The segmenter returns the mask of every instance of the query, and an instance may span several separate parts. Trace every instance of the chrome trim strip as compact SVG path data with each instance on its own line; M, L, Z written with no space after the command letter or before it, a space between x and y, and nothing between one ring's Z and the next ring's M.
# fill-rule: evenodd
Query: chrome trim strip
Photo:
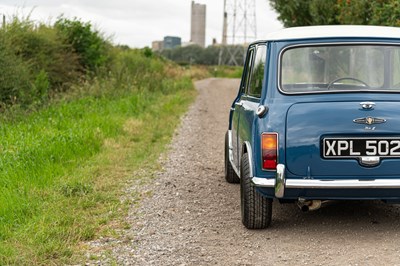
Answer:
M250 178L254 176L253 169L252 151L252 149L250 144L247 140L246 142L245 140L244 145L246 145L247 152L249 161L249 176ZM243 155L243 150L242 153Z
M347 42L343 41L343 42L316 43L305 43L301 44L289 45L285 47L279 51L278 59L277 80L277 85L278 89L282 94L287 95L297 95L318 94L322 94L339 93L337 92L344 93L351 93L364 92L369 93L373 92L388 93L400 93L400 90L395 91L391 90L351 90L347 91L343 90L315 91L311 92L287 92L281 88L281 66L282 56L285 51L289 49L301 47L312 47L325 46L348 45L369 45L392 46L400 46L400 43L392 42L385 43L381 42L375 42L371 41L363 42L357 42L351 41Z
M252 178L252 182L256 187L260 187L271 188L275 187L275 178L264 178L254 177Z
M232 136L232 131L230 130L228 130L228 139L229 155L229 159L232 165L233 159L233 151Z
M285 165L281 164L278 164L276 168L276 173L275 192L275 196L278 198L283 198L285 189Z
M358 118L354 119L353 122L358 124L362 124L369 125L385 123L386 121L386 119L373 117L369 116L368 117Z
M375 189L394 188L392 189L400 188L400 179L386 179L364 180L353 179L349 180L320 180L298 179L286 179L285 188L296 189L341 189ZM265 178L253 177L252 180L253 184L257 187L271 188L275 187L275 179L271 178Z
M380 188L400 188L400 179L385 179L363 180L354 179L348 180L318 180L296 179L287 179L286 182L286 188L293 188L326 189L357 189Z
M228 130L228 139L229 155L229 160L233 169L240 178L240 174L237 167L233 162L233 152L232 135L232 130Z

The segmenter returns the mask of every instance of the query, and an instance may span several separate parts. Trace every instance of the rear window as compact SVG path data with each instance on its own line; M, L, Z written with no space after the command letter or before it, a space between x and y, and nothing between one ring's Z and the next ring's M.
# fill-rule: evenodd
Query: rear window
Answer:
M280 87L282 91L289 93L337 92L338 91L348 92L355 91L392 91L396 92L400 91L400 46L388 45L360 45L332 45L300 47L289 48L282 53L280 60Z

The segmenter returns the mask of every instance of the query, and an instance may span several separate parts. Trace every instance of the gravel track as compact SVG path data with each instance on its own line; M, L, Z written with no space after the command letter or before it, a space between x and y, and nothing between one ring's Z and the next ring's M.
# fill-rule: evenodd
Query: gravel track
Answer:
M377 201L369 202L347 202L335 203L313 212L303 213L293 204L280 204L274 201L272 226L266 230L247 230L241 225L239 185L227 184L224 180L223 157L224 134L227 128L229 107L238 89L238 80L220 79L207 79L195 83L200 95L185 116L173 140L162 171L145 187L139 187L143 191L151 191L151 196L144 198L139 207L133 207L126 221L133 227L125 232L123 240L92 242L92 246L109 249L119 265L400 265L400 209L395 205L387 205ZM109 259L96 264L110 264Z

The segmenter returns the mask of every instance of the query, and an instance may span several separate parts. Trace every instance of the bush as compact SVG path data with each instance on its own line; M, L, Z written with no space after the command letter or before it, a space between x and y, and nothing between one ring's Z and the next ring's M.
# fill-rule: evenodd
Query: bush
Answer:
M0 38L0 104L2 105L2 109L4 109L6 105L14 104L18 102L28 102L31 88L30 81L31 77L29 67L21 58L10 52L5 43L4 38Z
M1 101L4 103L11 103L5 99L16 98L17 102L26 105L36 102L39 98L41 103L47 100L48 96L51 92L64 91L68 89L72 83L77 82L81 75L80 67L77 55L72 52L72 48L65 45L59 37L56 31L52 27L42 24L35 24L28 19L20 19L15 17L6 26L0 30L3 51L6 57L2 61L14 61L11 63L6 63L3 67L3 73L12 72L0 81L0 87L10 87L12 83L13 89L3 89L1 92ZM44 81L44 76L48 84L43 84L38 90L38 84L39 80ZM8 79L10 83L7 83L4 79ZM18 80L13 76L18 75Z
M107 53L108 45L107 43L98 31L92 29L92 26L89 22L85 23L77 19L72 20L62 17L60 17L55 24L55 28L59 31L62 37L66 43L72 46L74 50L79 56L79 60L82 67L90 71L94 71L105 64L108 59Z
M52 28L44 25L41 25L35 30L36 42L34 53L30 57L32 61L36 62L34 66L35 78L40 72L44 71L47 73L50 84L50 88L54 91L67 91L73 83L78 82L82 76L82 68L79 62L79 56L74 52L70 45L63 43L59 36L59 33Z
M110 45L102 37L98 31L93 30L90 23L84 23L76 19L70 20L63 18L59 18L54 26L34 22L27 18L21 18L14 16L4 27L0 28L0 70L2 74L0 78L0 107L3 108L10 105L19 105L27 107L33 104L43 104L50 98L61 91L64 92L69 90L73 84L80 82L84 74L95 71L105 64L110 57L108 50Z
M38 75L37 75L33 85L33 89L34 95L36 95L39 102L41 102L47 100L48 96L49 88L50 88L50 84L47 72L46 73L43 69L42 71L40 71Z

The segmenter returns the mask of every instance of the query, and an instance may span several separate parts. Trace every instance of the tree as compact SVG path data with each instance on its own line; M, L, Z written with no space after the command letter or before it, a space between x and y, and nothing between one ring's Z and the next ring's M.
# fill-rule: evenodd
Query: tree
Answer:
M374 10L373 9L374 1L366 0L349 1L349 0L344 1L342 0L338 0L337 3L338 16L338 20L340 24L355 25L366 25L371 24L371 18L373 15Z
M373 10L372 14L371 15L371 19L370 23L373 24L377 25L396 26L400 26L400 4L398 0L387 0L385 1L381 0L379 1L372 1L371 6L371 10Z
M293 0L289 1L285 0L270 0L270 5L277 11L278 15L278 19L283 22L284 26L287 27L299 26L312 25L312 18L310 12L310 5L309 1L299 0Z
M337 15L338 11L337 0L312 0L314 1L310 1L309 10L312 20L313 25L333 25L338 24Z
M316 25L344 24L361 25L373 25L400 26L400 4L398 0L378 0L374 1L366 0L284 0L270 0L270 5L275 9L278 14L278 19L283 22L285 27Z

